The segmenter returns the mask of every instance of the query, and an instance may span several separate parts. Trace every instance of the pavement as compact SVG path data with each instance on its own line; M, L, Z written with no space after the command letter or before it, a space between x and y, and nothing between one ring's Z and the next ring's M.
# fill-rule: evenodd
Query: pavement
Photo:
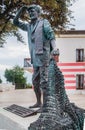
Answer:
M18 90L14 90L8 91L0 92L0 107L3 107L8 106L13 104L22 105L28 107L31 105L33 105L36 101L35 94L33 90L34 89L16 89ZM68 97L71 103L72 102L76 104L76 105L80 107L85 109L85 90L68 90L66 91L68 96Z
M35 95L33 89L25 89L21 90L21 89L19 90L15 90L0 92L0 130L28 130L28 126L31 125L29 124L37 120L40 114L34 115L36 116L32 116L25 118L23 118L14 114L3 109L3 107L9 106L13 104L15 104L26 107L28 108L29 106L34 104L36 101ZM77 106L85 109L85 90L67 90L67 94L69 98L70 102L75 103ZM82 130L85 130L85 125L84 123L84 129Z
M7 105L15 104L20 105L24 105L29 107L29 104L30 106L33 102L34 104L36 100L35 95L33 89L16 89L18 90L14 90L8 91L0 92L0 107L9 106Z

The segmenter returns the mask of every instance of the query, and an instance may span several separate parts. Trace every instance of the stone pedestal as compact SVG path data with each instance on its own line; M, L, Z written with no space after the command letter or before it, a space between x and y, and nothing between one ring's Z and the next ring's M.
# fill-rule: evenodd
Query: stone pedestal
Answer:
M39 115L40 114L34 115L36 116L32 116L25 118L23 118L12 113L7 111L0 107L0 129L3 130L28 130L28 127L30 124L31 123L38 119Z

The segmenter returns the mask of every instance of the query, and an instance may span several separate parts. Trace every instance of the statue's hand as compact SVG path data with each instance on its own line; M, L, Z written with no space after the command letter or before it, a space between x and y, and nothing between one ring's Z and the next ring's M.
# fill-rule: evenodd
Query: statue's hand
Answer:
M25 5L26 6L22 6L20 9L20 10L24 11L28 9L29 8Z
M52 58L57 62L59 62L59 49L55 49L57 50L53 50L51 53Z
M53 49L51 53L51 55L55 56L58 55L59 55L59 49Z

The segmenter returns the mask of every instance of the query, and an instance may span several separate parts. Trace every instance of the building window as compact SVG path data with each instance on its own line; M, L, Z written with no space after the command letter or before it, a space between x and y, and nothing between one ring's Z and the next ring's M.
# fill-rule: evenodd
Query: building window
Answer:
M76 77L76 88L79 89L83 89L84 87L84 74L77 74Z
M76 49L76 62L83 62L84 60L84 49Z

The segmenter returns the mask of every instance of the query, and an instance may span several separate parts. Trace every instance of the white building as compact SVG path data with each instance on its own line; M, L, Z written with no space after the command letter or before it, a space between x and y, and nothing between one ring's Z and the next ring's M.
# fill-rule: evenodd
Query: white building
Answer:
M60 51L59 61L58 65L64 75L65 81L65 85L66 89L85 89L85 31L83 30L67 30L69 31L58 32L58 35L56 37L56 41L57 47ZM25 58L24 61L25 70L27 67L27 70L32 72L31 69L31 67L29 61L31 61L27 58ZM28 68L29 65L29 70Z
M58 64L60 68L64 75L65 79L65 87L68 89L84 89L85 87L85 31L83 30L68 30L70 31L63 32L58 35L56 39L56 43L58 48L59 48L60 52L59 62Z

